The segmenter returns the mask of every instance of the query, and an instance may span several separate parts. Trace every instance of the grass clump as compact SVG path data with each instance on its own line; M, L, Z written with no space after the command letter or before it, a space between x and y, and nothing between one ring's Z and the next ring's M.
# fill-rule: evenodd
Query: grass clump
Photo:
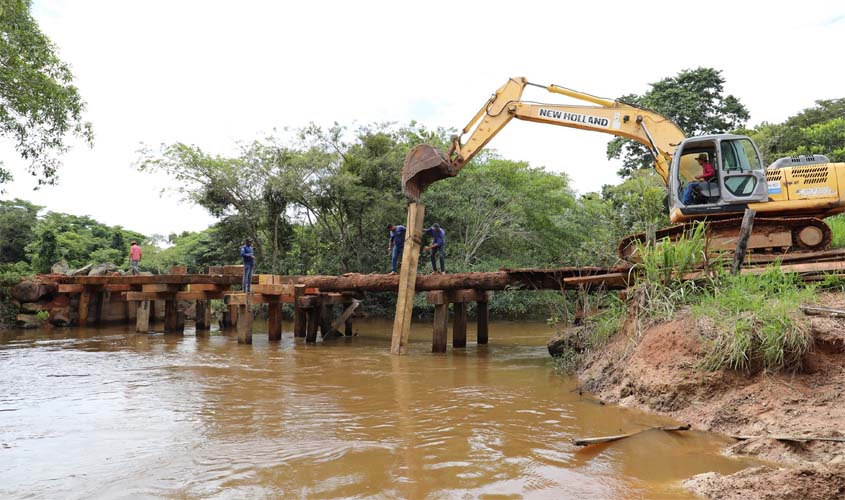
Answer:
M709 318L711 324L715 326L705 337L707 351L703 367L712 370L724 367L740 370L758 370L776 371L784 369L793 370L800 368L803 355L811 348L812 339L808 327L798 313L800 304L813 301L814 288L803 284L795 274L784 273L778 266L771 266L760 275L721 275L715 285L705 293L693 307L693 316Z
M831 228L832 234L832 238L830 248L841 248L845 247L845 213L827 218L824 222Z

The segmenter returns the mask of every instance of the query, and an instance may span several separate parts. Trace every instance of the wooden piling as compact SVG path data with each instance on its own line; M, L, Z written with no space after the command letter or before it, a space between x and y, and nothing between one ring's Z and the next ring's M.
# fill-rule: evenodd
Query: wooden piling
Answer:
M195 321L195 325L197 332L209 330L211 322L211 314L210 301L206 300L197 300L195 306L196 316Z
M168 300L165 300L165 308L164 329L165 333L172 333L176 332L178 322L176 301L172 299Z
M453 304L454 311L453 322L453 348L466 348L467 310L465 302Z
M332 303L323 302L320 307L320 329L321 335L324 340L334 336L334 332L332 328L332 320L334 307Z
M281 302L277 300L268 302L268 341L280 341L282 337L282 306Z
M488 335L489 313L489 303L486 301L476 301L477 311L477 344L481 345L484 344L488 344Z
M230 305L227 307L229 315L228 327L234 327L237 325L239 317L239 309L237 305Z
M315 306L307 309L307 314L306 343L315 343L317 338L317 334L320 317L320 306Z
M88 321L88 313L89 305L91 297L91 291L89 287L85 287L81 293L79 302L78 319L80 326L86 326Z
M435 307L433 329L432 352L446 352L447 346L448 312L448 303L444 303L442 304L436 304Z
M148 333L150 324L150 301L136 301L136 332L141 333Z
M344 311L342 313L332 325L332 330L338 332L342 323L345 327L345 336L352 336L352 323L351 316L360 304L360 300L353 299L351 303L346 303Z
M240 344L252 344L252 337L253 317L251 307L248 300L246 304L236 306L238 310L237 332L238 342Z
M109 294L108 292L99 292L94 295L95 321L97 324L101 324L103 319L104 303Z
M299 300L305 293L305 285L294 285L294 337L306 337L306 312L303 308L299 306Z
M400 355L406 353L410 330L418 262L419 258L423 223L425 210L425 206L418 203L410 203L408 209L408 214L406 228L406 236L400 273L399 287L392 335L391 350L392 354Z

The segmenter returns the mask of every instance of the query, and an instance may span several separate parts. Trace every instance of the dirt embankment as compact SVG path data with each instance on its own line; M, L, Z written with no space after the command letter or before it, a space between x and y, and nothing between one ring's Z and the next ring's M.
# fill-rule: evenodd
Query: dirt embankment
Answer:
M699 332L708 325L692 318L689 313L682 313L673 321L651 327L640 335L619 335L605 348L589 357L578 373L587 389L605 401L640 408L667 415L700 429L736 436L845 437L845 320L821 317L808 318L814 337L814 349L805 356L803 369L797 374L741 373L730 370L707 372L699 368L704 349ZM687 487L704 497L722 499L820 499L845 498L845 442L787 441L758 437L740 441L726 450L727 454L747 455L778 463L779 467L754 467L726 477L712 473L697 475L684 483ZM821 299L826 306L845 309L845 300L829 294Z

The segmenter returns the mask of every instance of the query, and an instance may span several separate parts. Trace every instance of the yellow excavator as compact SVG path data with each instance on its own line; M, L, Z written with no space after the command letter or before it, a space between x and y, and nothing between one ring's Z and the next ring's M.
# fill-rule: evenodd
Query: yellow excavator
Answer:
M572 90L556 85L536 85L519 76L512 78L494 93L458 136L454 136L447 153L426 144L417 145L407 154L402 171L403 191L409 197L417 201L427 186L439 180L454 176L513 118L534 122L606 133L634 140L644 145L652 155L655 169L666 184L669 194L670 219L675 225L657 231L656 238L677 238L694 221L706 221L709 247L715 250L733 250L738 240L741 217L747 207L757 212L748 251L779 253L790 251L813 251L826 249L831 240L831 229L820 219L845 212L845 163L832 163L823 155L782 158L765 168L755 143L746 136L727 134L706 135L688 138L673 121L650 110ZM592 104L585 105L542 104L520 100L526 86L534 86ZM714 167L716 175L709 180L695 183L695 194L684 203L683 190L702 172L698 160L703 154ZM645 234L627 236L619 245L620 258L631 259L635 241L645 239Z

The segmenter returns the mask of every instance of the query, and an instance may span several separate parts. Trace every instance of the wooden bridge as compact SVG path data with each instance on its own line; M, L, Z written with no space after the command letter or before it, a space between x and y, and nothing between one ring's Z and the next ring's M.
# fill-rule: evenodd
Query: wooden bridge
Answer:
M163 306L164 332L182 334L185 322L185 301L194 302L196 331L201 334L211 327L210 300L223 300L225 307L220 323L222 328L236 327L240 343L251 344L253 333L252 305L268 304L268 337L270 341L280 341L282 329L282 304L293 306L293 334L309 343L317 342L318 330L323 340L343 334L352 335L352 314L368 292L397 292L400 282L399 275L373 274L348 274L340 276L300 276L254 275L250 294L240 292L242 266L211 267L208 274L187 274L185 267L175 266L171 274L132 276L54 276L59 294L69 294L77 305L78 325L104 321L104 304L123 302L123 321L135 321L137 332L150 332L150 319L160 316ZM626 287L627 268L568 267L555 269L517 269L494 272L420 275L416 277L416 290L426 292L427 302L435 307L431 349L435 352L446 352L449 303L453 308L453 348L466 347L467 304L474 301L477 306L478 344L487 344L489 336L488 327L489 303L495 291L523 289L617 289Z

